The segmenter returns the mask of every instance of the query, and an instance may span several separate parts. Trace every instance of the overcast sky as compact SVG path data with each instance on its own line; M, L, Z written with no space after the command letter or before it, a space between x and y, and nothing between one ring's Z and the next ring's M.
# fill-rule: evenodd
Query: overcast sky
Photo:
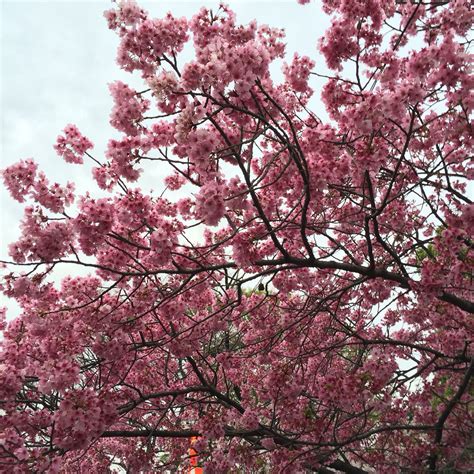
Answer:
M74 181L79 191L94 189L89 168L65 164L56 154L52 147L58 135L67 123L73 123L95 143L94 155L101 160L108 140L117 134L108 123L112 102L106 84L118 79L141 89L142 83L137 77L121 71L115 62L118 37L108 29L102 12L112 6L111 1L42 1L0 0L1 8L1 168L28 157L34 158L52 181L64 183L68 180ZM319 70L324 70L322 58L318 60L316 43L330 22L320 10L317 2L303 6L298 5L296 0L277 1L273 0L248 1L242 0L228 0L228 4L236 11L238 22L246 23L254 18L259 22L286 29L288 59L297 51L317 59ZM20 235L19 224L24 207L14 201L0 185L1 226L0 259L7 258L7 245ZM192 16L202 5L216 7L218 1L172 1L139 2L155 18L171 11L177 16ZM153 174L147 174L144 189L154 180ZM181 62L192 58L187 54Z

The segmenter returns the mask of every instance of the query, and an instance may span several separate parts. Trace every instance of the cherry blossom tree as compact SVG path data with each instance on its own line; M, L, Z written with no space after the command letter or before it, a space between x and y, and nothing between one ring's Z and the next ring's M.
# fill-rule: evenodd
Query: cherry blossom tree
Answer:
M473 467L473 249L474 205L469 195L469 180L473 178L471 113L474 103L468 36L473 18L469 1L322 0L323 8L333 21L318 47L332 73L323 75L317 61L303 55L285 56L284 31L254 22L241 26L229 6L200 10L191 18L154 18L132 1L122 1L105 14L108 26L120 36L117 62L125 71L139 71L145 85L139 91L120 81L109 86L114 102L110 122L122 135L109 141L105 157L94 155L92 142L73 125L67 125L55 144L56 153L74 167L92 159L95 190L78 197L72 184L52 184L31 158L4 169L3 180L15 200L26 203L21 239L11 244L1 291L19 304L22 316L8 321L2 313L0 463L2 472L186 472L190 465L190 441L206 473L249 472L384 472L465 472ZM146 173L166 173L165 192L147 194L139 188L142 166ZM53 277L58 268L70 269L70 276L59 282ZM192 61L182 60L184 45L195 49ZM269 71L279 60L283 64L281 80ZM89 269L88 277L74 275L74 266ZM329 117L324 123L317 115L323 104ZM316 95L311 87L323 78L324 86Z

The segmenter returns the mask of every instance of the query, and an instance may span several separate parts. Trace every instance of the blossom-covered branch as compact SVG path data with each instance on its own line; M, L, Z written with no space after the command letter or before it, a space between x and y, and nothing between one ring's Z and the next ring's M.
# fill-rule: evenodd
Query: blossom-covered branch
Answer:
M109 141L104 158L94 155L92 142L73 125L67 125L54 148L72 167L92 160L96 189L79 197L72 184L51 184L34 159L25 159L3 170L4 183L15 200L26 203L21 239L11 244L1 291L20 305L22 315L8 322L2 319L0 406L2 411L0 464L7 472L185 472L189 467L190 442L206 472L440 472L444 469L470 470L473 422L473 251L474 205L467 186L474 175L472 160L472 85L468 33L474 17L468 2L322 1L332 24L318 45L331 73L323 73L317 60L298 54L287 60L283 31L253 22L240 26L233 11L223 4L213 11L203 8L188 20L168 14L156 20L132 1L122 1L105 13L109 27L120 36L117 63L126 71L139 71L145 84L139 92L119 80L109 85L114 104L109 123L122 134ZM142 192L139 181L146 172L164 185L158 194ZM283 58L281 81L271 75L271 66ZM318 119L318 91L330 120ZM193 59L185 63L182 53L186 44L195 49ZM57 281L56 269L70 269L70 276ZM75 268L89 269L89 276L76 276Z

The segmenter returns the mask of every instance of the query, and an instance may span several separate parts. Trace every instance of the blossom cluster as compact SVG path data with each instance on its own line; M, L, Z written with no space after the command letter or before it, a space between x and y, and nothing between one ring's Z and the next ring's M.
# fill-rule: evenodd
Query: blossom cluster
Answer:
M64 135L58 136L57 141L54 148L59 156L69 163L75 163L79 164L83 163L83 157L86 152L93 147L92 143L87 137L83 136L75 125L69 124L64 128Z
M121 0L105 14L109 27L120 36L118 63L124 70L141 72L143 90L116 81L109 86L114 102L110 123L122 134L108 141L104 161L91 155L92 143L70 124L54 146L69 163L82 163L85 154L97 164L92 173L98 187L75 199L73 184L52 184L31 158L8 167L2 172L5 186L19 203L28 199L18 241L10 245L10 261L0 291L17 302L20 316L10 320L0 309L0 443L2 463L8 472L157 472L189 470L191 444L206 472L333 472L439 472L451 469L470 473L474 399L469 384L473 374L473 245L474 207L468 188L472 176L472 79L465 35L474 19L467 2L399 2L384 0L323 0L322 10L332 16L328 31L318 44L329 71L299 52L286 59L283 31L254 21L240 26L234 12L224 4L213 10L202 8L190 20L167 15L155 20L132 0ZM326 78L320 94L330 120L312 106L318 78ZM194 57L184 60L180 53L190 39ZM283 77L272 74L277 59L283 59ZM160 113L145 115L154 105ZM156 189L145 193L144 182Z
M111 114L110 123L117 129L131 136L137 135L139 123L142 118L144 113L149 109L149 101L143 98L127 85L120 81L117 81L109 85L109 88L115 104Z

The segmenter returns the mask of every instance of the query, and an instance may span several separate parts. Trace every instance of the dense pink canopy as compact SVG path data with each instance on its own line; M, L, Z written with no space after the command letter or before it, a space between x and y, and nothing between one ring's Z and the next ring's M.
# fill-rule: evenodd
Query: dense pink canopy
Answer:
M320 95L330 119L322 123L312 82L320 73L317 60L297 54L287 59L283 31L253 22L242 26L226 4L213 11L202 9L190 19L167 16L156 20L132 1L120 2L104 16L121 39L117 61L125 71L140 71L145 86L139 91L119 81L109 85L114 104L109 123L122 134L109 142L104 158L93 154L93 144L72 124L58 137L55 149L73 167L94 159L93 182L87 195L76 195L73 184L52 184L31 158L3 170L4 183L15 200L26 203L21 239L12 244L2 291L21 306L21 317L1 323L0 422L0 471L5 472L185 472L190 467L190 437L206 473L249 472L440 472L444 469L469 471L473 440L473 247L474 207L467 188L474 174L472 155L473 79L468 34L473 18L469 1L322 0L333 22L318 46L330 70ZM166 193L149 194L136 186L142 172L161 174L166 173ZM283 58L282 80L271 78L270 65ZM194 58L186 63L180 54L188 42L194 47ZM59 282L53 278L56 269L69 267L72 275ZM77 277L72 266L89 267L89 276Z

